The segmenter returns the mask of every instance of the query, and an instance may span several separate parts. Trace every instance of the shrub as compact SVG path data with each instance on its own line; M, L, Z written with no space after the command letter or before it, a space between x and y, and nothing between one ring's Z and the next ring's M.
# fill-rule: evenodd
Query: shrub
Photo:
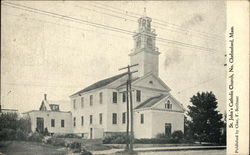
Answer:
M76 134L55 134L52 136L59 138L81 138L81 136L79 136Z
M24 131L20 129L17 129L15 137L16 140L27 140L28 135L29 134Z
M21 118L17 121L17 125L19 129L25 133L30 133L31 131L31 122L30 118Z
M80 149L81 147L81 143L77 142L73 142L69 144L69 147L72 149Z
M13 129L7 128L4 128L0 129L0 140L14 140L15 138L15 130Z
M33 133L28 136L28 140L30 141L37 142L42 142L43 136L43 135L37 132Z
M156 138L159 139L167 139L171 137L169 136L167 136L167 135L163 133L160 133L156 135Z
M127 139L126 135L122 134L116 134L118 135L114 135L107 137L104 138L103 143L108 144L125 144Z
M176 131L174 131L171 136L174 140L180 141L183 140L184 135L182 131L180 130Z
M18 126L17 119L18 121L18 117L16 113L1 113L0 116L0 129L6 128L15 130L15 128L16 130Z
M18 115L15 113L1 113L0 116L0 140L26 140L28 136L28 132L29 134L31 131L31 123L29 118L18 118Z

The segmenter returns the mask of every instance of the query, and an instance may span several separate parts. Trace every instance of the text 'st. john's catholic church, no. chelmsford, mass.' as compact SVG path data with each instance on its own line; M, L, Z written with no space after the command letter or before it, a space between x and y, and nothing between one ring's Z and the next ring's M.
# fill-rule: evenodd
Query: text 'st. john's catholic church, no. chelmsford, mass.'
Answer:
M71 112L66 112L60 111L56 104L52 104L46 97L42 102L40 110L35 110L25 113L31 118L33 131L47 128L50 133L73 133L78 134L85 138L92 139L101 138L119 133L126 133L126 127L127 118L126 109L126 102L127 98L126 94L126 85L129 74L123 73L97 82L77 92L70 96ZM184 131L184 107L170 94L170 88L159 78L159 54L158 49L155 45L156 33L151 27L151 18L144 16L138 19L139 27L139 31L133 36L135 44L133 50L129 55L131 65L136 64L139 65L130 69L139 71L132 75L132 96L134 116L134 134L135 138L154 138L157 134L161 133L169 135L175 131L179 130Z

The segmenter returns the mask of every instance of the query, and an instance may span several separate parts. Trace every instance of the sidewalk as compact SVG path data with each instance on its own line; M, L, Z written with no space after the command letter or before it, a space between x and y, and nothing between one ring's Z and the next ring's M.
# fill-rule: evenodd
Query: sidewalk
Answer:
M174 147L158 147L142 148L135 148L134 151L139 152L145 152L162 151L172 151L189 150L202 150L219 149L226 149L226 146L178 146ZM112 154L116 153L117 152L123 151L125 149L110 149L112 150L97 151L93 151L91 152L95 155Z

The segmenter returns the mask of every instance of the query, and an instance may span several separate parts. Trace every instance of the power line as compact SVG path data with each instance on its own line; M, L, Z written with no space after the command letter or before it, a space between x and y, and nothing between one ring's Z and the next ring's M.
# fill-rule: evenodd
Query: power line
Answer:
M105 12L94 10L96 9L91 9L89 8L76 5L76 7L82 8L87 10L92 11L96 13L102 14L113 17L118 18L123 20L137 23L137 20L130 19L125 17L120 16L111 14ZM181 34L188 35L188 33L185 29L184 32L186 33L183 33L183 30L177 29L165 28L169 26L168 25L164 25L165 24L158 23L159 25L163 25L164 27L158 26L153 26L153 28L155 28L165 30L172 32L180 33ZM214 38L210 38L212 37L202 35L202 36L193 35L191 36L201 38L205 39L204 38L214 41L216 39ZM106 8L99 7L95 5L92 6L107 10ZM132 16L130 17L136 18L138 19L139 17ZM123 14L125 13L121 13L119 14ZM155 23L157 24L157 22L153 22ZM218 40L221 41L223 40ZM126 13L125 15L127 15Z
M42 10L29 7L17 4L9 3L10 2L1 3L3 4L3 5L19 9L27 11L36 13L50 16L55 18L67 20L79 23L83 24L82 23L99 28L100 28L112 31L117 31L115 32L130 34L128 35L134 34L134 32L127 30L119 28L113 27L110 26L97 23L88 21L86 20L79 19L72 17L55 13ZM171 40L169 39L161 38L157 37L162 41L166 41L169 43L176 44L178 45L187 47L196 49L209 51L212 50L201 46L194 45L180 42Z
M28 83L24 83L8 82L2 82L2 84L7 85L17 86L26 87L45 87L56 88L60 88L64 87L65 88L80 88L79 84L78 86L76 85L67 85L69 86L61 85L50 85L42 84L32 83L34 84Z
M193 86L189 87L186 88L179 91L178 92L179 95L180 93L189 89L194 88L207 83L212 81L222 76L223 75L218 75L220 76L217 76L213 78L206 80Z
M115 35L108 33L99 32L91 29L87 29L83 28L70 25L65 24L61 24L53 22L48 21L35 18L27 17L20 17L22 16L7 13L3 13L6 15L13 16L17 18L25 18L24 20L30 19L28 20L35 20L42 23L46 23L56 25L58 26L65 27L72 29L87 31L92 32L103 35L116 37L125 39L130 40L129 37L124 37L120 35Z
M179 30L188 32L189 31L194 32L200 34L200 35L205 34L205 36L209 37L210 36L212 37L213 36L217 36L216 38L221 39L219 40L223 40L224 39L220 36L215 34L212 34L212 36L211 35L211 33L201 32L203 31L191 30L190 29L188 30L183 28L182 26L175 24L169 22L154 18L151 18L155 21L159 21L158 22L154 22L154 23L162 25L169 26L171 25L173 28L179 29ZM122 13L124 14L128 16L133 18L137 18L142 16L142 14L135 13L133 12L120 9L107 5L102 3L101 5L99 2L99 5L104 6L106 6L101 8L104 9L111 10L106 8L110 8L115 9L110 11L112 11L116 10L121 11L126 13ZM128 13L132 14L134 15L129 15ZM97 6L100 8L102 7ZM120 13L121 15L121 12L119 12ZM94 5L93 3L92 5Z
M85 20L79 19L72 17L55 13L38 9L22 5L12 3L8 2L3 2L5 3L1 3L4 5L15 8L27 11L36 13L50 16L55 18L68 20L71 21L77 22L84 23L88 25L100 28L107 29L105 28L112 29L114 31L126 33L130 34L134 34L135 33L131 31L118 28L105 25L93 22L92 22ZM27 9L22 9L25 8ZM21 8L22 7L24 8Z
M100 34L105 35L116 37L122 38L128 40L132 40L127 37L124 37L116 35L110 35L112 34L98 32L90 29L86 29L82 28L69 25L64 24L60 24L44 20L34 18L26 17L22 17L26 19L25 20L27 19L39 21L39 22L53 24L59 26L70 28L79 30L88 31ZM158 44L161 45L169 47L176 48L176 46L169 46L171 45L164 43L166 42L161 42L161 39ZM7 13L4 14L6 15L13 16L18 18L22 18L20 16ZM215 53L214 51L213 53Z

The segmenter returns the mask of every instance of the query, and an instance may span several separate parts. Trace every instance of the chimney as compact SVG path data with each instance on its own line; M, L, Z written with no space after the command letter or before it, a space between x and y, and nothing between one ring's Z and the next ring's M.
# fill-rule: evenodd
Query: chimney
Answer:
M44 94L44 100L47 100L47 94Z

